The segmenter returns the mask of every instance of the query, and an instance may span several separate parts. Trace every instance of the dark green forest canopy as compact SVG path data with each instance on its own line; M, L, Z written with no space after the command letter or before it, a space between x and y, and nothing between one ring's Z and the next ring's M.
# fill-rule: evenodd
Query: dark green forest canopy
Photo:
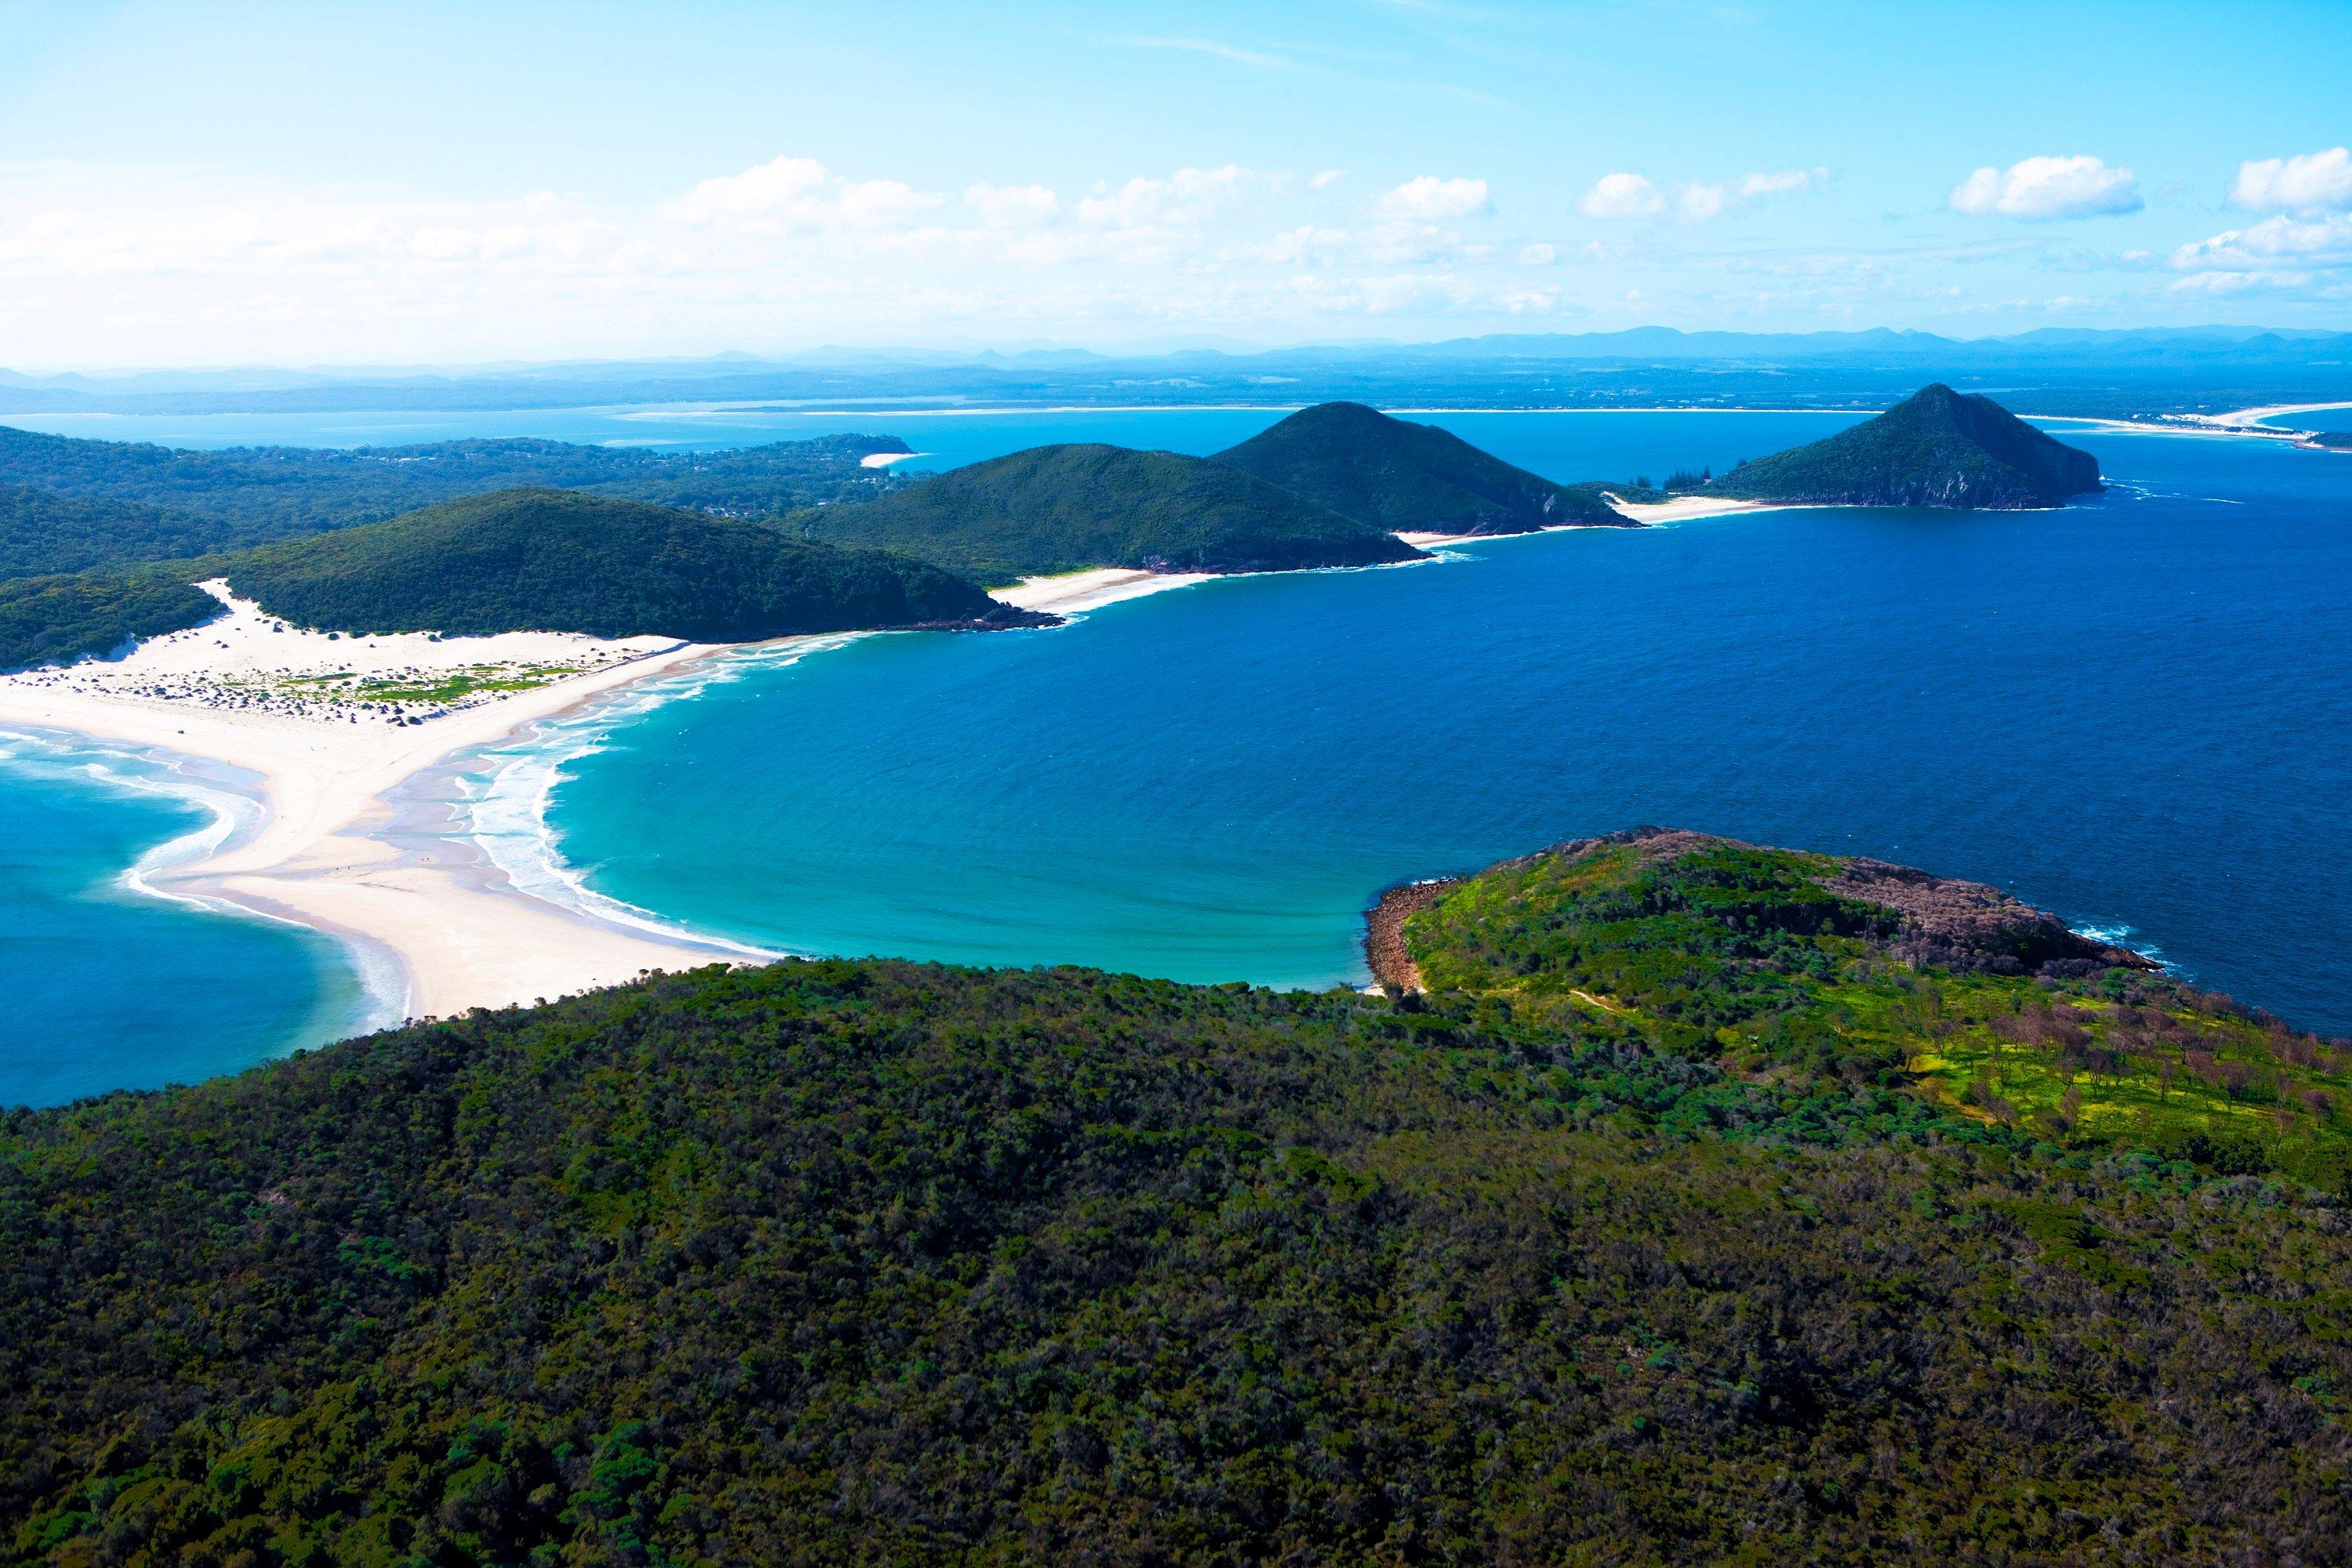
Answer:
M934 565L886 552L811 544L761 524L563 490L516 489L446 502L400 518L264 547L229 558L218 566L235 591L299 625L340 631L429 631L471 636L525 629L569 631L610 637L656 634L696 641L745 641L798 633L941 624L1020 625L1038 620L999 605L974 584Z
M152 570L36 575L0 581L0 672L114 654L129 642L199 626L222 613L222 605L179 575Z
M1874 418L1818 442L1743 464L1704 487L1706 493L1738 499L1813 503L2004 509L2050 506L2101 488L2097 461L2087 452L2064 445L1981 395L1966 395L1936 383Z
M200 555L215 548L224 531L217 521L138 502L66 496L26 487L0 484L0 581L27 575L65 574L151 560L175 559Z
M907 453L905 442L888 437L843 436L708 452L674 452L530 439L467 440L404 447L348 449L275 447L203 451L69 437L0 426L0 481L63 496L134 503L210 520L213 531L199 541L174 540L120 558L173 557L232 548L390 517L446 499L521 486L570 489L740 516L780 515L795 508L878 494L897 482L887 471L861 466L869 453Z
M1073 970L991 973L884 962L797 963L669 977L552 1005L394 1031L195 1087L0 1117L0 1540L20 1563L1393 1563L2329 1562L2352 1550L2345 1404L2352 1370L2344 1196L2302 1150L2325 1139L2308 1105L2256 1144L2210 1140L2161 1152L2086 1124L1942 1098L1904 1054L2000 1037L2000 1086L2030 1068L2124 1078L2038 1010L2074 1009L2100 1050L2190 1057L2173 1032L2231 1029L2287 1065L2314 1043L2060 938L2009 904L1958 926L1938 885L1862 863L1646 833L1535 858L1426 894L1402 932L1431 989L1404 998L1189 986ZM2328 1047L2297 1082L2335 1082L2346 1052Z
M1444 429L1398 419L1358 403L1327 403L1295 412L1258 436L1215 455L1215 460L1273 483L1356 520L1382 529L1481 535L1521 533L1560 525L1633 526L1588 486L1563 486L1507 463Z
M1106 566L1167 571L1242 572L1356 565L1414 559L1421 553L1385 531L1209 459L1094 444L1036 447L950 471L862 504L800 514L809 535L833 542L898 549L998 584L1030 575Z

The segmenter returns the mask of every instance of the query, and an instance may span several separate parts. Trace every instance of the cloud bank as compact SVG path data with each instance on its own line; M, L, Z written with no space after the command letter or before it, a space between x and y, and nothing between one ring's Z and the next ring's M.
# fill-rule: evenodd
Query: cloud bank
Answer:
M2352 210L2352 150L2340 146L2326 151L2284 158L2242 162L2230 193L2231 204L2242 209L2259 212L2307 212Z
M1952 190L1948 202L1952 211L1971 216L2004 216L2030 221L2072 220L2137 211L2144 205L2132 169L2108 166L2097 156L2030 156L2004 171L1990 166L1979 168Z
M1605 219L1629 219L1662 215L1671 208L1677 221L1687 224L1706 223L1748 202L1800 193L1827 178L1827 169L1750 173L1739 178L1720 183L1685 182L1666 192L1641 173L1617 172L1601 176L1579 201L1577 209L1588 216Z

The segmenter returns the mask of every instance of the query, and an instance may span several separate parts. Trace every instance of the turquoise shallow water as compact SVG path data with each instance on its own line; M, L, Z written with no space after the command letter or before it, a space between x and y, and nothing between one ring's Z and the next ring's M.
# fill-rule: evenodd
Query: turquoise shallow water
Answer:
M215 826L215 813L189 794L188 783L132 759L69 751L23 738L0 737L0 989L8 1002L0 1028L0 1104L48 1103L121 1088L146 1088L235 1070L298 1045L321 1044L347 1031L362 998L340 948L327 939L289 925L208 911L147 895L126 884L125 873L151 855Z
M2097 452L2117 489L2092 504L2038 514L1801 511L1484 543L1409 568L1229 580L1111 607L1050 632L875 637L791 664L747 659L694 694L516 749L501 816L511 827L559 763L547 820L573 874L593 891L747 942L1003 963L1082 962L1190 979L1319 984L1358 977L1359 910L1387 882L1480 865L1559 838L1652 821L1902 859L1986 880L2163 952L2199 979L2326 1032L2352 1031L2352 912L2337 895L2352 870L2352 462L2269 443L2061 431ZM29 849L0 871L0 899L32 939L0 945L0 980L22 1003L0 1059L0 1102L202 1075L317 1036L351 985L322 945L293 932L146 902L112 888L112 873L189 821L179 807L0 770L0 835ZM1846 416L1802 415L1430 415L1512 460L1565 479L1727 463L1827 433ZM851 418L833 427L894 429L947 463L1050 439L1097 438L1204 452L1255 432L1276 413L1211 411ZM569 411L466 432L598 437L597 416ZM674 410L635 424L703 429L713 421ZM775 439L767 416L721 439ZM313 429L318 440L405 438Z

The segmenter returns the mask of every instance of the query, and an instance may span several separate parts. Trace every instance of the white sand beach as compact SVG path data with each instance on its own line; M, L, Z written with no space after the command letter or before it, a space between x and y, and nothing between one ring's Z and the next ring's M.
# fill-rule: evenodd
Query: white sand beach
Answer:
M1744 512L1790 509L1783 504L1684 495L1664 503L1644 504L1629 502L1611 492L1606 497L1613 510L1630 521L1646 524L1680 521ZM1433 531L1400 531L1396 537L1418 548L1427 549L1491 539L1526 536L1457 534ZM1534 531L1550 532L1608 525L1565 524Z
M460 838L399 845L385 835L395 788L465 750L488 745L599 694L684 666L716 650L653 637L615 642L544 632L463 638L410 635L338 637L289 627L210 584L230 613L203 626L145 641L124 658L0 677L0 725L76 733L121 746L210 761L252 775L260 821L193 862L151 877L158 891L236 906L324 930L394 960L405 992L398 1009L409 1016L442 1016L560 995L628 979L647 969L674 970L746 956L744 950L613 924L520 893Z
M1720 516L1781 510L1800 510L1788 504L1686 495L1660 503L1630 503L1613 495L1608 497L1616 510L1632 520L1644 523L1675 522Z
M1156 573L1133 569L1104 568L1024 578L1013 585L992 590L992 596L1013 607L1060 615L1076 614L1130 599L1209 581L1211 574Z
M2352 407L2352 403L2336 401L2276 405L2244 408L2212 416L2190 415L2178 416L2183 421L2233 431L2259 432L2287 437L2291 432L2263 428L2266 420L2303 414Z

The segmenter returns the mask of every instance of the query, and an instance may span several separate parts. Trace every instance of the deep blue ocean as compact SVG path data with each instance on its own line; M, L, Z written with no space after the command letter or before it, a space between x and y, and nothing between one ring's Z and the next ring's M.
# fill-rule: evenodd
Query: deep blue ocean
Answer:
M2164 956L2193 978L2328 1034L2352 1029L2352 460L2259 441L2053 427L2098 455L2114 489L2097 501L2044 513L1796 511L1485 542L1402 568L1224 580L1108 607L1052 631L876 636L789 664L753 657L660 700L568 725L516 752L513 789L561 763L547 817L561 857L590 889L694 927L794 951L1007 963L1083 963L1192 980L1319 985L1360 978L1360 912L1381 887L1640 822L1689 826L1769 843L1876 855L1990 882ZM199 1076L331 1033L352 984L305 935L143 899L115 885L123 866L185 823L184 809L48 774L0 767L1 893L22 936L0 946L0 981L18 1002L0 1062L0 1103ZM1206 452L1272 423L1277 410L816 416L691 411L288 420L40 422L72 433L196 443L395 441L477 433L729 444L852 428L900 434L942 467L1045 440L1092 438ZM1511 412L1421 416L1537 471L1569 479L1730 463L1826 434L1850 416Z

